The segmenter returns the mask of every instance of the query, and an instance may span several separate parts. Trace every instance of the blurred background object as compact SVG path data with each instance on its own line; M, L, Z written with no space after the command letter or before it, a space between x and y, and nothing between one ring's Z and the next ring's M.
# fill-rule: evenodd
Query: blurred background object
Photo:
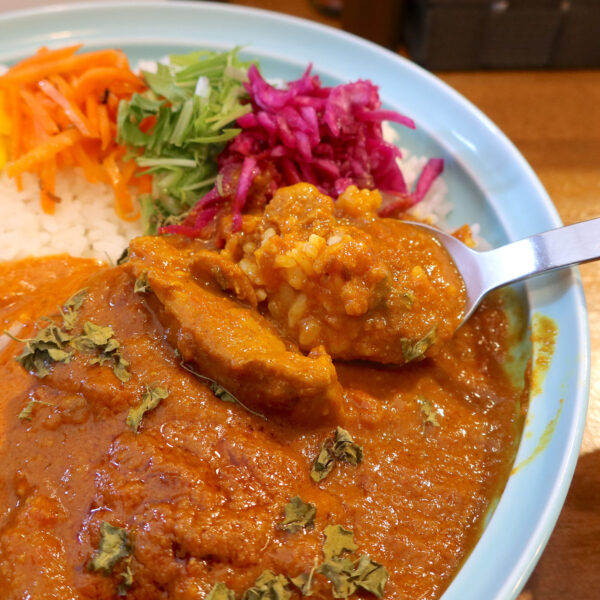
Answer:
M412 59L430 69L515 68L546 67L587 67L600 65L600 2L596 0L408 0L405 20L403 25L408 52Z

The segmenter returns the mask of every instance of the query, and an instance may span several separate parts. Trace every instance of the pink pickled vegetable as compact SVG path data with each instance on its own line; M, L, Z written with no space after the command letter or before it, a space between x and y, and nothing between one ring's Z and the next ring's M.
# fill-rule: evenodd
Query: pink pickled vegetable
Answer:
M193 209L182 225L165 227L160 231L187 234L191 231L198 235L215 213L215 204L230 203L234 231L241 229L243 210L250 194L258 195L264 204L278 187L304 181L315 184L323 193L336 197L350 185L383 191L387 202L381 212L384 216L409 207L422 200L432 184L443 169L443 159L431 159L421 173L413 192L409 191L396 159L402 156L400 150L383 138L382 121L392 121L414 129L414 121L394 111L382 109L377 87L370 81L362 80L333 87L323 87L318 77L310 73L310 66L298 80L289 83L285 89L277 89L265 81L254 64L248 70L249 81L245 85L253 110L236 121L242 131L230 141L219 158L220 181ZM258 174L269 174L254 186Z

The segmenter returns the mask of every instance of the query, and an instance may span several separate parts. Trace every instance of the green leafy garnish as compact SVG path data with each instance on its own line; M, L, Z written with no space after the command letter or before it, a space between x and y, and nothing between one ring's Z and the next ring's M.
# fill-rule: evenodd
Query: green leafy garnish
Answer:
M127 425L136 433L137 433L143 417L145 413L154 409L159 405L160 401L167 398L169 394L167 389L160 387L150 387L146 386L146 390L142 396L142 401L140 405L129 410L126 420Z
M209 593L205 596L204 600L235 600L235 593L230 589L222 582L217 582L213 587Z
M374 561L367 555L362 554L352 574L353 582L359 587L373 594L378 598L382 598L384 594L384 589L389 575L385 567L379 563Z
M31 399L28 403L20 412L18 416L19 420L23 420L32 421L32 416L33 410L36 404L48 406L53 406L52 404L47 402L35 399Z
M130 251L129 247L126 247L121 254L117 260L116 264L119 266L126 263L129 259L130 255Z
M46 377L50 372L50 367L55 363L69 363L73 356L73 352L69 349L69 344L72 338L69 334L60 329L56 324L52 323L39 331L35 337L27 340L23 340L13 336L8 332L4 332L15 341L24 342L25 346L22 352L15 360L21 364L27 371L41 378Z
M269 570L265 570L256 580L254 586L248 589L243 595L242 600L289 600L292 595L289 585L288 579L284 575L276 574Z
M408 338L401 338L401 348L404 359L406 363L422 358L429 347L434 344L437 338L437 325L435 325L420 339L415 341Z
M313 463L310 476L313 481L318 482L324 479L333 469L335 462L335 457L332 450L330 439L328 444L327 440L320 450L318 455Z
M333 596L337 598L349 598L359 587L379 598L383 597L385 585L388 578L388 573L384 566L372 560L369 556L364 554L359 557L358 561L353 561L344 554L356 552L357 546L354 541L353 533L339 525L332 525L325 528L325 541L323 547L324 561L316 570L323 575L333 584Z
M67 300L60 311L63 321L63 329L70 332L74 327L79 315L79 311L87 294L87 289L82 289L77 292Z
M430 402L423 396L419 396L417 399L417 403L419 404L423 418L423 427L428 424L428 423L435 427L439 427L440 425L438 418L438 414L435 408L433 408Z
M134 293L138 293L142 294L151 291L151 288L148 282L147 272L143 271L139 277L136 280L134 284Z
M323 553L326 561L340 558L346 552L353 552L358 548L354 541L354 536L353 532L344 528L340 525L330 525L325 528L325 541L323 547Z
M225 402L234 403L238 403L238 400L225 388L216 381L212 381L209 386L214 395L219 399Z
M131 562L132 556L130 555L126 559L127 563L125 569L121 575L122 580L117 587L117 596L126 596L129 590L133 583L133 575L131 571Z
M126 530L112 525L105 521L101 525L100 529L101 537L98 549L89 563L87 567L89 571L98 571L105 575L110 575L116 565L120 560L129 556L133 552L133 547L130 535Z
M347 462L355 466L359 464L363 457L363 452L361 447L355 444L348 431L337 426L333 440L327 439L323 445L317 457L314 462L310 473L311 479L316 482L323 480L333 469L336 459L340 461Z
M110 364L116 377L124 383L130 379L131 375L128 369L130 363L122 357L120 349L120 342L114 337L114 333L111 326L99 326L87 320L83 327L83 333L72 340L72 345L80 351L91 352L99 352L96 356L90 359L89 363L103 365Z
M326 577L333 585L333 597L338 598L347 598L356 592L359 587L379 598L383 598L385 585L389 575L384 566L374 561L367 555L363 554L356 563L347 558L338 560L326 561L316 570Z
M295 577L289 578L292 583L298 588L303 596L311 596L313 592L312 588L313 584L314 575L318 567L318 562L316 558L313 568L310 571L301 573Z
M278 526L282 529L291 533L294 533L304 528L310 527L314 524L314 520L316 513L316 508L313 504L304 502L299 496L295 496L284 506L285 516L283 522Z
M265 416L251 409L238 400L238 399L219 383L210 378L199 373L189 364L182 360L179 365L199 379L205 382L206 384L216 397L224 402L238 404L249 413L262 419L266 420ZM176 355L181 355L177 349L175 351Z
M338 426L336 429L333 446L333 453L339 460L347 462L355 466L360 463L363 457L362 447L355 444L348 431Z
M142 217L146 227L146 233L155 233L160 225L179 221L199 199L212 188L217 176L217 158L229 140L236 136L240 130L234 126L236 119L251 111L251 105L240 101L247 95L243 87L249 64L239 60L237 48L227 52L200 51L185 55L171 55L168 65L158 63L156 73L143 72L150 89L142 94L134 94L130 101L121 101L117 121L119 142L128 146L140 165L153 175L154 187L153 194L141 200ZM153 122L148 130L149 119Z

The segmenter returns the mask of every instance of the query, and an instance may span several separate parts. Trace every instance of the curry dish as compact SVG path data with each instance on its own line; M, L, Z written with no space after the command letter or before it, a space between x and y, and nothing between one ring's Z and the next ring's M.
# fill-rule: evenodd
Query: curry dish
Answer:
M0 417L0 596L7 600L108 600L122 596L138 600L271 599L350 597L439 598L476 541L486 509L505 482L519 432L526 389L514 386L504 368L512 341L501 296L492 297L457 331L465 298L462 281L447 254L433 238L399 220L378 218L379 194L350 188L335 202L304 183L280 190L265 210L245 215L239 232L225 218L210 240L192 240L170 235L133 239L127 257L114 267L65 255L0 264L0 322L14 339L0 347L3 402Z

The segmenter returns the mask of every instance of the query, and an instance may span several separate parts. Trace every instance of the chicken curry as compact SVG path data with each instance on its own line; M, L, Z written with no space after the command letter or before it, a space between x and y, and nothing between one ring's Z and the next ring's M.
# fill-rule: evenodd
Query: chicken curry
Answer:
M503 487L520 429L525 388L514 385L503 367L512 343L501 296L490 297L458 332L465 291L459 274L438 241L399 220L377 218L378 194L350 189L335 203L310 186L301 184L280 190L264 211L246 215L238 232L225 219L210 240L190 240L171 235L133 239L126 257L114 268L86 259L57 256L0 264L0 322L11 338L0 349L3 400L0 412L0 580L5 600L107 600L120 597L142 600L245 600L350 597L439 598L473 545L491 500Z

